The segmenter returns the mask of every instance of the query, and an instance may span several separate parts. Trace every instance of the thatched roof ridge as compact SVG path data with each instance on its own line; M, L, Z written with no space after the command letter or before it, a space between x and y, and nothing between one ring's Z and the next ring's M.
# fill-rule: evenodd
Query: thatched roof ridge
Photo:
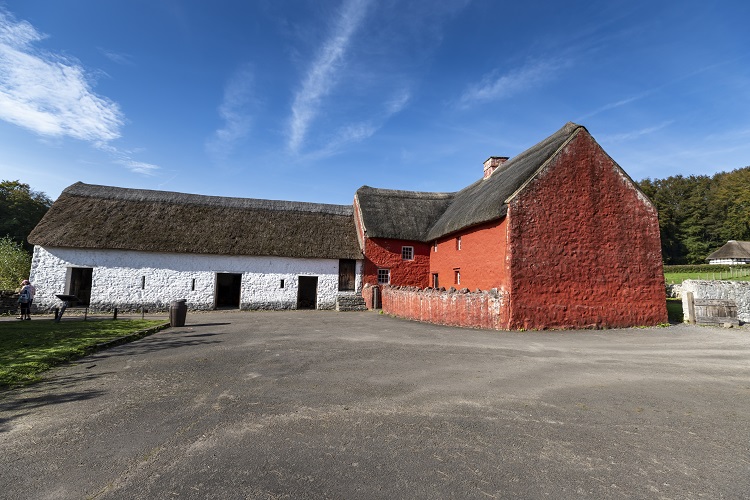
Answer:
M730 240L720 248L709 255L706 260L735 259L750 260L750 242L746 241L742 241Z
M361 258L351 206L204 196L178 193L109 187L76 183L65 190L30 235L28 241L39 246L202 254L270 256L302 258Z
M360 208L363 222L368 237L377 237L408 240L423 241L430 227L451 202L455 193L438 193L382 189L363 186L355 193L355 199Z
M431 227L426 236L426 240L433 240L462 229L504 217L507 212L507 200L536 174L549 159L580 130L586 130L582 126L569 122L559 130L542 141L504 163L488 178L480 180L456 193L452 202Z
M63 194L75 195L105 199L144 202L155 202L174 203L182 205L195 205L212 206L228 208L268 210L278 210L345 215L353 215L353 208L348 205L321 204L304 202L212 196L153 190L123 188L108 186L86 184L78 182L63 190Z

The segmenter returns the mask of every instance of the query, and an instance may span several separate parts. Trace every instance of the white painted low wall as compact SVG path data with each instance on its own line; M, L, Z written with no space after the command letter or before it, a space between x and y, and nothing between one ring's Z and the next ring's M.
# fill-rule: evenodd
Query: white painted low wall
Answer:
M77 267L93 267L91 309L110 310L117 307L123 310L145 308L151 310L164 310L175 299L186 299L189 309L213 309L215 304L216 273L231 273L242 274L240 305L241 309L296 309L299 276L318 276L317 309L334 309L338 293L339 261L335 259L305 259L273 257L176 254L107 250L93 250L35 247L32 263L31 280L37 290L34 305L41 310L48 310L62 304L54 295L67 293L68 268ZM356 291L361 291L362 260L356 263ZM145 286L142 290L142 281L145 275ZM195 278L195 290L190 289Z
M692 292L695 299L713 299L732 300L736 302L738 319L743 322L750 322L750 282L742 281L698 280L685 280L682 285L682 299L684 315L684 320L688 322L688 314L687 293Z

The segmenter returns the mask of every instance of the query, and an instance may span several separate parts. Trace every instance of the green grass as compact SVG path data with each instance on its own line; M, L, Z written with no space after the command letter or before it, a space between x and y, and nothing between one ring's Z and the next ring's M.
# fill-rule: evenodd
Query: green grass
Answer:
M682 303L681 299L673 299L669 298L671 299L667 299L667 305L668 319L670 323L682 323L684 319Z
M718 279L737 281L750 281L750 276L732 277L730 273L725 271L726 272L678 272L674 273L668 272L664 274L666 283L673 284L680 284L685 280L690 279L713 280L720 280Z
M6 388L38 381L41 373L57 365L80 358L92 352L97 344L108 341L165 323L163 321L143 320L65 321L58 323L48 320L33 320L32 321L4 322L0 323L0 388Z

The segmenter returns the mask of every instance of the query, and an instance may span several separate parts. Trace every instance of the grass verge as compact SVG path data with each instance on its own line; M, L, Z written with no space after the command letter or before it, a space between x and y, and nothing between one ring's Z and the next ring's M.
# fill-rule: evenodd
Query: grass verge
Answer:
M94 351L104 343L111 342L122 337L139 333L144 337L149 330L164 324L164 321L142 320L133 320L73 321L57 323L50 321L32 321L4 322L0 323L0 389L31 383L40 380L41 373L57 365L80 358Z

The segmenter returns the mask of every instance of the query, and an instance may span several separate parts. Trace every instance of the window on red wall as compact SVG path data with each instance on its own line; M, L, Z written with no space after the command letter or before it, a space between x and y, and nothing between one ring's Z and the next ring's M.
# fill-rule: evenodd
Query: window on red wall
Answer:
M459 284L461 283L460 278L460 269L454 269L454 284Z
M439 288L439 277L438 273L434 273L432 274L433 288Z
M414 247L412 246L403 246L402 249L402 259L405 260L413 260L414 258Z
M457 250L461 250L461 236L458 236L456 240L456 248Z
M390 270L388 269L378 269L378 284L389 284L390 282Z
M439 242L435 241L433 246L434 250L434 252L437 252L438 250L438 243Z

